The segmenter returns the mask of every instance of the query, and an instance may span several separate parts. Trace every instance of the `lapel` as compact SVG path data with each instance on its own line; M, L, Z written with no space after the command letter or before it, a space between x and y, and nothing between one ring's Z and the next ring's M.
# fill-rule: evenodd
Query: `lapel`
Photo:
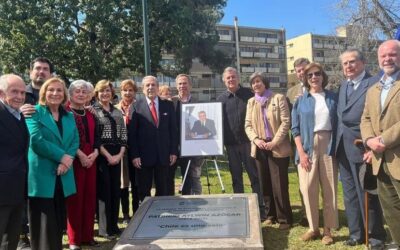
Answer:
M61 144L63 141L60 134L57 126L52 116L50 111L45 107L40 106L40 109L37 110L41 112L40 120L39 122L44 126L50 130L58 139ZM67 124L66 125L64 119L62 119L63 127L66 128Z
M343 111L347 110L348 109L353 106L354 103L358 101L363 94L368 90L369 86L368 75L366 74L365 76L360 83L360 84L356 90L351 94L349 102L347 102L345 107ZM346 83L346 87L344 90L344 94L346 98L347 92L346 94L347 88L347 81Z
M149 105L148 106L147 99L145 98L141 100L140 104L142 111L143 116L150 122L154 125L156 126L156 124L155 124L153 119L152 116Z
M388 94L382 109L382 112L386 110L390 102L397 93L399 92L400 88L400 73L394 84L391 88Z
M22 138L20 133L19 129L15 129L15 126L11 126L9 125L13 124L17 125L18 120L17 122L16 120L11 113L10 113L2 102L0 102L0 118L1 116L0 123L1 123L5 126L3 127L8 130L13 136L11 137L20 139ZM23 119L22 116L21 114L21 119Z

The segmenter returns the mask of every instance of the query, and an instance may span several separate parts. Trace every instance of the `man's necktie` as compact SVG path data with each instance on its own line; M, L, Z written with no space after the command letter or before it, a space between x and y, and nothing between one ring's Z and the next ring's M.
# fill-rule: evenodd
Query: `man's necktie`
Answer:
M151 108L150 108L153 120L156 125L157 127L158 125L158 120L157 113L154 101L151 101Z
M347 102L354 91L354 83L351 81L349 81L347 87Z

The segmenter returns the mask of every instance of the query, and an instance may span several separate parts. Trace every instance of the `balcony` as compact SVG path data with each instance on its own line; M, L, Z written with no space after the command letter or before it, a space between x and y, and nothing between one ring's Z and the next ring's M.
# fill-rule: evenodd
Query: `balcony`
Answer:
M271 82L270 85L271 88L280 88L280 83Z
M263 37L254 37L254 42L261 43L265 43L265 40L267 40Z
M325 48L333 49L334 47L334 45L333 44L329 44L325 43L324 45L324 49Z
M323 48L323 44L321 43L314 43L313 46L315 48Z
M264 52L254 52L254 57L265 58L267 54Z
M221 35L220 33L219 38L221 41L232 41L232 36L230 35Z
M271 43L275 44L279 43L279 39L275 38L267 38L267 43Z
M326 63L331 63L336 62L334 63L338 62L338 59L334 57L326 57L325 60Z
M317 62L324 62L324 57L314 57L314 61Z
M266 72L265 73L267 72L267 68L265 67L255 67L255 72L264 72L262 73Z
M241 42L253 42L253 37L245 36L241 36L240 39Z
M268 68L268 72L271 73L279 73L280 72L280 68Z
M272 58L277 59L279 58L279 54L277 53L268 53L267 56L268 58Z
M255 68L253 67L241 67L241 71L244 73L253 73L255 70Z
M248 52L242 51L241 53L240 51L240 56L243 57L253 57L253 52Z

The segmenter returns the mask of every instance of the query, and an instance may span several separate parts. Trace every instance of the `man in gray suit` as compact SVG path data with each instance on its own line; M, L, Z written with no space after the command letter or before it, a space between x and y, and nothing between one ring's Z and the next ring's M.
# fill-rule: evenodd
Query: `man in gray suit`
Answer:
M343 189L344 200L349 230L349 237L344 244L350 246L354 246L363 242L365 234L364 227L365 216L364 205L364 191L359 176L360 168L363 164L364 149L354 145L354 139L361 139L360 128L360 122L364 107L366 93L369 87L378 81L375 77L371 77L365 70L365 60L363 55L359 50L353 49L348 49L340 57L344 75L347 79L342 82L339 92L339 98L337 111L338 117L337 139L336 152ZM386 236L382 221L382 212L377 195L369 194L369 225L371 249L383 249L384 243Z

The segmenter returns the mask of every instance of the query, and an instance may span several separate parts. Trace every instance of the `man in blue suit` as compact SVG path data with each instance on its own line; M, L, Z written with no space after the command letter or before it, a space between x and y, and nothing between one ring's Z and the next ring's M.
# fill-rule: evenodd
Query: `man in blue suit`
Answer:
M147 196L151 195L150 193L154 177L156 189L156 196L162 196L169 195L168 182L168 174L173 166L177 158L178 148L178 136L175 111L172 101L158 99L158 93L159 85L156 77L150 76L145 76L142 81L142 87L145 98L138 100L133 107L132 119L129 125L129 136L128 141L131 159L136 170L139 199L141 201Z
M376 83L377 79L369 75L365 70L365 59L362 53L356 49L348 49L340 57L344 75L347 79L342 82L339 92L339 98L337 111L338 115L338 123L336 152L343 189L345 207L349 230L349 239L344 244L350 246L354 246L363 242L365 237L364 222L365 215L364 206L364 193L359 176L360 168L363 164L364 149L354 145L354 139L361 139L360 128L360 122L364 107L366 93L369 87ZM382 212L378 197L377 195L369 194L369 235L371 249L383 249L386 236L382 220Z

